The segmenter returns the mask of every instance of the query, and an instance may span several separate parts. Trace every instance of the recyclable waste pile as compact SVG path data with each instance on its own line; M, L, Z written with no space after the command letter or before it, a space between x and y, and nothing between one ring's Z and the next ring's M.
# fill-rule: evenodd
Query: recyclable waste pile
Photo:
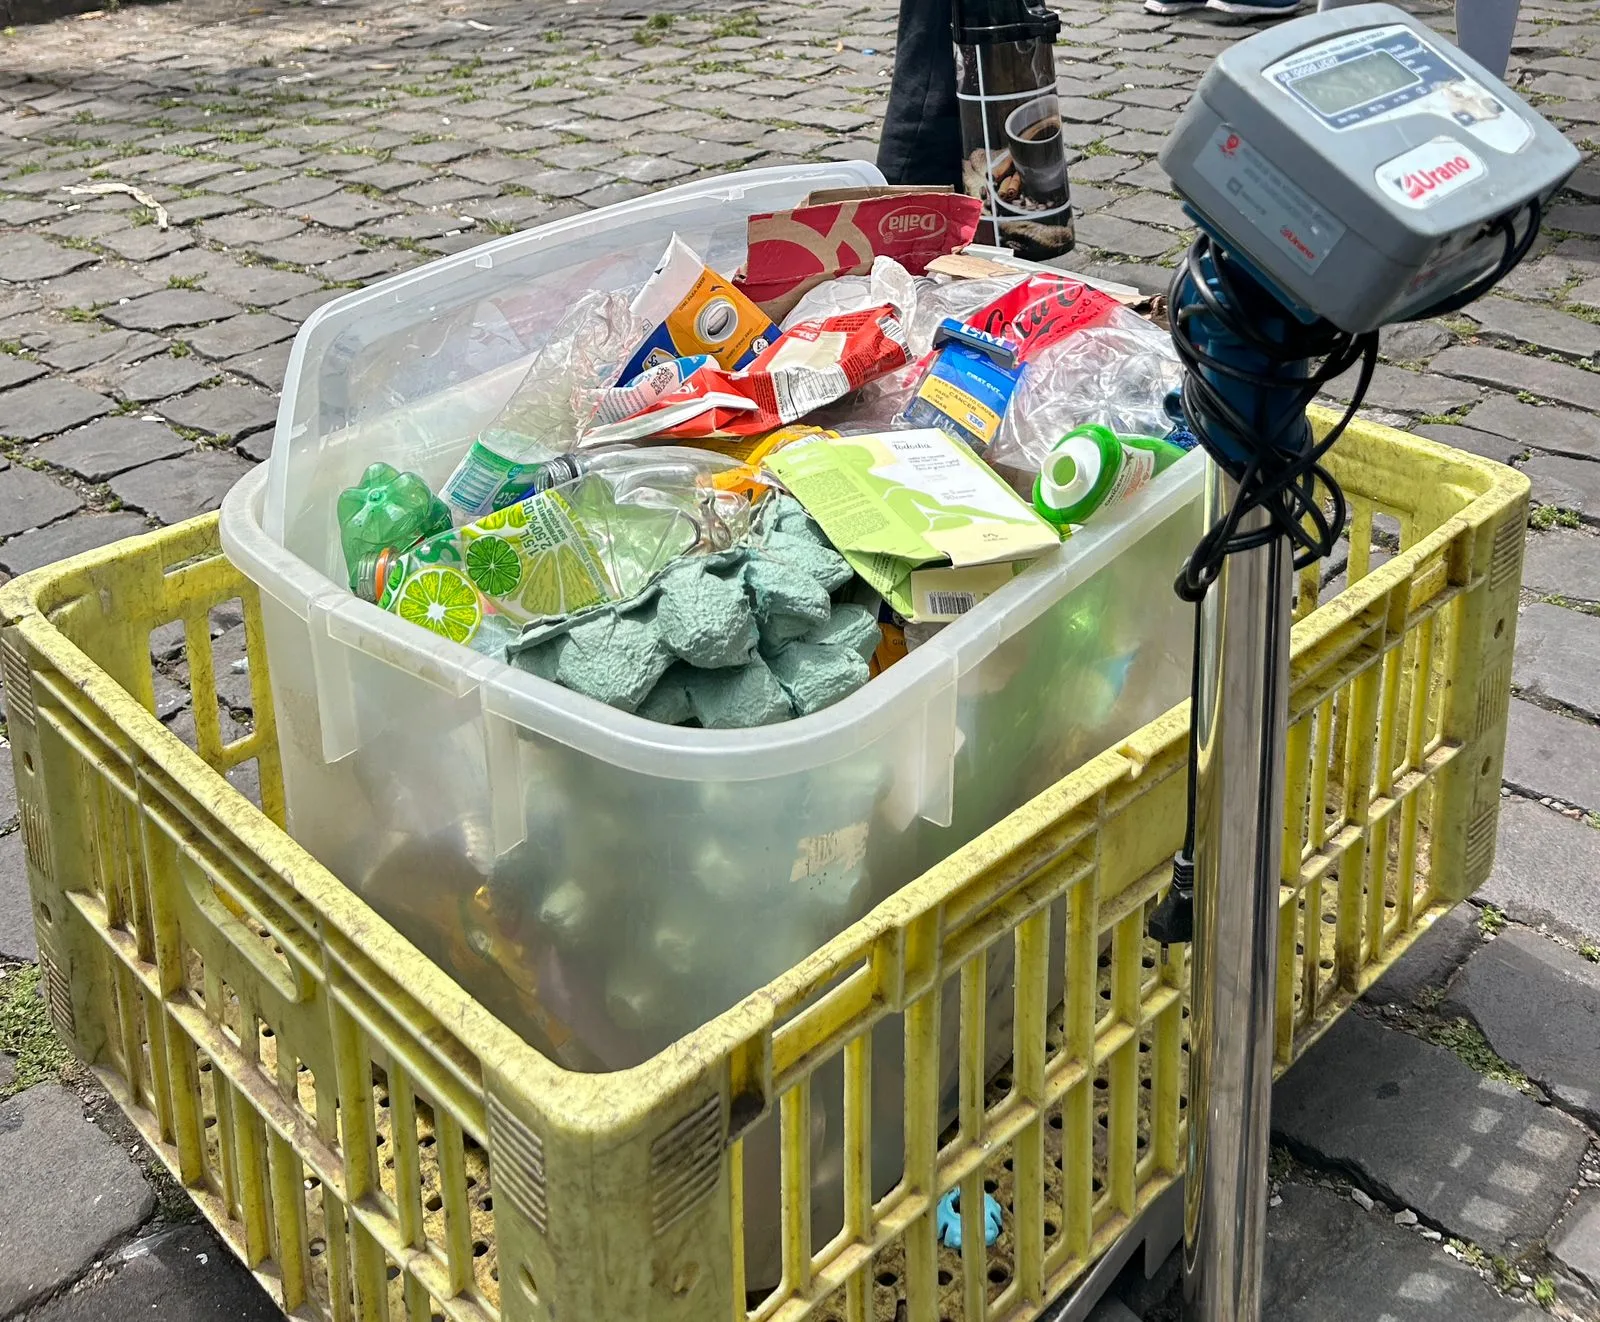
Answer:
M587 294L556 320L494 424L460 439L461 461L436 491L417 474L376 462L338 500L337 517L352 592L416 626L646 720L716 729L761 726L811 714L844 698L1004 585L1089 519L1101 519L1191 446L1175 399L1181 371L1165 330L1135 309L1138 297L970 244L979 217L977 201L944 192L916 196L945 223L896 233L908 197L894 190L866 190L751 219L748 263L737 273L714 272L677 236L642 288Z

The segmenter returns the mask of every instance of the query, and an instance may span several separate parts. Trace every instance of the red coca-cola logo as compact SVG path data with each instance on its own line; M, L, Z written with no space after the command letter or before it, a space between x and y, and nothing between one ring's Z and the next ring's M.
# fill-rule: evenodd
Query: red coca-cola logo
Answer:
M1020 346L1020 358L1027 359L1033 351L1055 342L1073 331L1099 321L1113 305L1105 295L1086 286L1070 284L1053 289L1034 300L1012 315L1008 325L1008 309L1002 306L989 309L981 321L968 323L988 335L1008 338Z

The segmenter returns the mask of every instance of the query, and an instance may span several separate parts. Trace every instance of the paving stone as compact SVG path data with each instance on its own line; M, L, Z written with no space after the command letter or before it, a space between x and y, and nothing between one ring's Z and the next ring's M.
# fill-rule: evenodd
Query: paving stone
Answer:
M1512 700L1503 778L1512 788L1534 797L1550 797L1590 811L1600 811L1600 729L1580 720L1549 712L1526 701Z
M318 177L291 176L244 190L243 196L254 204L273 209L291 211L337 190L341 186L337 180Z
M1366 993L1366 999L1377 1004L1415 1004L1424 991L1443 987L1451 975L1480 943L1482 938L1476 927L1476 912L1470 905L1459 905L1438 918Z
M1472 1269L1413 1232L1398 1226L1380 1209L1368 1213L1352 1200L1325 1188L1287 1182L1280 1189L1281 1204L1267 1211L1266 1255L1262 1287L1262 1316L1276 1322L1331 1322L1335 1319L1369 1319L1387 1322L1545 1322L1543 1311L1501 1297Z
M35 221L61 215L63 210L53 203L17 200L8 200L0 203L0 224L15 226L27 225Z
M119 304L155 291L161 286L132 267L107 262L102 264L44 284L39 291L45 301L56 307L71 308L96 308Z
M609 176L589 170L546 170L532 174L523 183L535 194L561 199L574 197L587 192L608 182Z
M1600 206L1585 204L1559 204L1550 208L1546 214L1544 223L1552 229L1562 230L1587 235L1600 235Z
M1513 392L1526 391L1541 398L1591 411L1600 411L1600 374L1536 357L1496 349L1458 345L1445 350L1431 364L1434 371L1498 387Z
M37 439L75 426L112 411L112 403L100 395L64 380L50 378L31 382L9 391L4 395L4 408L0 412L0 434L24 441Z
M1476 401L1482 393L1473 386L1429 373L1419 373L1379 363L1374 370L1364 402L1363 408L1418 414L1444 414ZM1359 368L1355 368L1336 378L1325 387L1325 394L1347 403L1359 375Z
M218 508L226 493L252 465L235 455L223 451L201 450L188 455L143 466L113 478L110 483L112 491L129 507L152 515L164 523L171 524Z
M302 231L306 226L294 218L266 213L252 213L248 215L235 215L202 223L199 228L201 236L208 241L230 247L248 247L256 244L289 237Z
M298 209L298 214L329 228L348 231L395 214L398 209L385 201L375 200L348 190L342 190Z
M28 457L40 459L86 480L96 482L133 467L186 452L190 447L189 443L160 423L126 415L107 418L30 448Z
M158 1317L164 1322L280 1322L282 1316L267 1293L206 1224L193 1224L175 1227L133 1242L114 1254L90 1285L51 1301L32 1314L31 1322L101 1322L138 1317Z
M1600 653L1600 618L1551 604L1537 603L1524 609L1518 622L1512 681L1514 687L1525 694L1550 700L1594 719L1600 719L1600 669L1594 665L1594 657Z
M99 261L99 254L60 246L34 234L10 235L0 247L0 280L17 283L53 279Z
M1600 941L1600 890L1593 881L1600 873L1600 830L1527 800L1506 798L1501 805L1497 854L1492 874L1474 898L1498 907L1518 923L1543 927L1575 941Z
M414 264L419 260L415 254L405 250L384 248L359 251L316 268L317 273L330 281L367 280L386 275Z
M156 1204L152 1193L136 1166L116 1143L84 1116L82 1105L73 1093L53 1082L36 1086L0 1104L0 1167L8 1174L0 1189L0 1224L7 1226L7 1251L0 1259L0 1314L8 1315L56 1290L87 1268L99 1254L150 1216Z
M524 229L530 221L550 216L553 205L533 196L512 195L465 202L459 208L463 216L473 218L478 221L513 225Z
M242 198L203 194L195 197L177 199L167 205L169 220L174 225L188 225L198 221L217 217L248 209L249 203Z
M1129 197L1118 199L1108 208L1112 215L1130 220L1182 230L1193 229L1193 222L1184 211L1181 203L1168 196L1141 192ZM1095 190L1083 188L1074 181L1072 196L1074 205L1085 211L1095 209L1095 204L1089 199L1100 195Z
M1523 588L1540 594L1557 594L1584 602L1600 602L1600 539L1582 532L1558 529L1529 535L1526 542L1523 575Z
M1591 1187L1580 1191L1576 1202L1563 1218L1549 1242L1549 1251L1554 1258L1592 1290L1600 1293L1600 1189Z
M1550 405L1533 405L1496 393L1477 405L1466 418L1467 425L1498 434L1519 442L1526 448L1585 458L1600 459L1600 431L1590 415Z
M1547 299L1564 288L1574 275L1574 267L1554 257L1543 257L1532 261L1524 261L1498 284L1497 292L1524 298ZM1573 301L1569 294L1568 301Z
M391 153L393 160L425 164L444 164L472 154L475 150L472 144L445 140L437 140L398 147Z
M6 541L0 547L0 568L13 575L18 575L149 530L143 518L131 513L119 512L110 514L81 513Z
M97 379L113 370L166 350L170 344L160 337L143 332L112 330L95 321L72 329L86 332L76 339L69 338L65 332L51 346L40 353L40 361L60 371L81 371L88 368L104 367L107 372L95 374Z
M431 176L431 171L414 164L395 162L385 162L371 165L346 175L348 181L384 191L393 191L418 183Z
M1451 343L1452 337L1448 330L1434 322L1411 322L1385 327L1380 333L1380 351L1390 359L1413 363L1423 363Z
M269 260L309 266L330 262L362 250L358 240L342 235L334 236L314 232L300 234L256 245L255 250Z
M1416 434L1503 464L1509 464L1525 452L1526 447L1502 437L1461 425L1443 424L1425 424L1412 428Z
M347 290L318 288L307 292L299 297L278 305L274 309L275 313L298 324L306 319L316 309L348 292Z
M1508 298L1491 297L1481 299L1468 309L1466 315L1479 323L1482 338L1486 340L1528 344L1542 349L1582 358L1591 358L1600 352L1600 325L1545 307Z
M1600 967L1552 940L1524 928L1509 928L1474 954L1452 986L1445 1012L1470 1018L1482 1030L1496 1054L1517 1067L1567 1111L1593 1125L1600 1124Z
M620 158L610 167L614 173L630 181L648 184L657 184L682 177L693 172L694 167L673 159L643 155L628 155ZM870 144L865 144L875 153Z
M27 879L24 846L20 830L0 837L0 956L34 962L38 959L35 928ZM5 1266L0 1264L0 1308L5 1307ZM0 1208L4 1205L6 1189L0 1187ZM0 1129L0 1151L4 1150L4 1132Z
M179 426L200 430L215 436L239 437L274 425L277 412L277 400L267 392L244 386L220 385L195 392L180 399L171 400L158 406L157 411Z
M46 369L41 363L6 353L0 353L0 391L23 384L45 374Z
M1545 455L1536 455L1521 466L1531 481L1531 498L1535 504L1576 511L1585 522L1600 524L1600 465L1592 461Z
M1351 1171L1368 1192L1393 1206L1414 1209L1423 1220L1493 1252L1514 1255L1542 1241L1576 1180L1588 1139L1580 1126L1563 1114L1552 1112L1506 1084L1476 1073L1449 1051L1358 1015L1347 1014L1280 1080L1274 1092L1272 1126L1280 1141L1317 1161Z
M493 186L462 179L448 178L438 178L429 182L404 190L398 194L400 198L417 206L430 207L442 207L471 198L477 198L494 191Z
M1076 223L1078 249L1104 249L1131 256L1148 258L1160 255L1179 244L1178 236L1135 222L1106 215L1078 216Z
M194 350L209 357L218 359L234 357L293 337L297 326L293 323L267 313L250 313L194 331L185 338Z
M103 315L115 324L128 328L154 331L196 326L236 315L241 311L238 305L212 292L184 289L167 289L138 298L106 310Z
M215 377L218 371L214 365L196 357L175 357L164 355L150 358L126 370L112 382L112 389L126 399L146 403L186 392Z
M269 266L237 266L231 264L219 270L208 272L201 279L202 286L211 293L247 306L272 307L320 287L320 281L298 273L278 270Z
M141 262L153 260L191 246L194 241L192 235L181 229L160 230L151 224L114 233L101 240L102 245L129 261Z
M9 829L17 824L19 815L17 792L15 784L11 749L9 744L0 745L0 828ZM0 1088L4 1088L7 1082L0 1076Z

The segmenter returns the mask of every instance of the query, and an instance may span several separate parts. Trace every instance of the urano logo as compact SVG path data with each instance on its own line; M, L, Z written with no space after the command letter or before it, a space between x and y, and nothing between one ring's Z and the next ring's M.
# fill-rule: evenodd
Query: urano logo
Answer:
M1488 173L1484 164L1470 149L1452 139L1441 137L1410 150L1378 167L1376 181L1380 189L1393 200L1413 209L1425 208Z

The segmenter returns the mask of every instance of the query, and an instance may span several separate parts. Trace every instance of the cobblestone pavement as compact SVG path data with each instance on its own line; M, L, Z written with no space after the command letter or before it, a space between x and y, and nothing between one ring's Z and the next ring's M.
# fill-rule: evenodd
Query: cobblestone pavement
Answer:
M839 1L712 11L671 0L452 4L174 2L8 31L0 39L0 568L7 575L214 507L235 479L265 454L292 335L311 310L347 289L512 231L718 170L872 156L894 42L891 8ZM1600 169L1587 163L1554 209L1537 253L1502 289L1455 320L1389 332L1367 413L1521 468L1531 477L1537 506L1530 532L1498 868L1478 902L1441 923L1280 1087L1267 1314L1274 1318L1531 1318L1537 1308L1600 1319L1600 881L1600 369ZM17 1026L30 1015L33 948L13 795L0 794L0 1042L0 1166L0 1315L76 1320L148 1313L170 1319L274 1316L263 1295L202 1226L176 1226L183 1199L153 1200L142 1151L94 1094ZM1155 287L1187 242L1184 218L1153 157L1198 76L1241 29L1144 16L1130 0L1072 0L1059 52L1081 250L1072 262ZM1600 138L1600 5L1580 0L1525 3L1512 76L1589 153ZM1124 1282L1101 1316L1171 1316L1170 1276ZM185 694L160 694L162 716L192 731ZM43 1215L40 1190L65 1193Z

